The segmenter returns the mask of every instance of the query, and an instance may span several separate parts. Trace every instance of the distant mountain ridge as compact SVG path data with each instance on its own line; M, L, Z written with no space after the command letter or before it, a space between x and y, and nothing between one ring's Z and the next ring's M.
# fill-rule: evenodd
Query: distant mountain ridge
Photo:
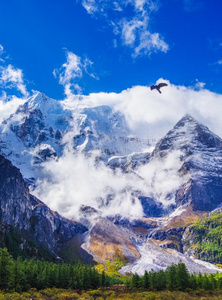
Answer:
M29 239L48 250L54 258L70 252L75 256L76 251L91 259L104 263L108 260L115 260L116 254L129 264L122 272L133 270L144 271L145 266L158 269L165 268L171 260L177 263L180 258L190 266L190 271L211 272L217 270L210 265L201 266L199 262L187 259L183 252L189 253L185 240L185 236L192 237L192 234L187 235L187 228L204 214L220 207L222 203L222 140L190 115L186 115L161 139L155 145L148 139L142 140L132 135L123 115L108 106L89 107L77 104L71 109L61 102L49 98L38 92L33 96L12 115L0 125L0 153L5 156L0 156L0 220L7 231L8 225L17 228L24 239ZM115 191L107 186L107 198L99 199L101 211L89 207L81 208L78 216L72 216L80 222L68 220L53 211L30 193L26 182L33 184L36 180L43 162L53 160L63 156L65 152L80 153L86 157L95 156L95 164L102 160L105 167L115 176L126 179L126 175L132 175L130 180L135 180L135 184L126 183L120 195L114 195ZM116 196L122 199L122 207L124 208L124 197L129 197L132 204L139 200L143 209L143 216L139 219L133 220L122 215L120 208L117 214L108 214L109 206ZM146 264L147 256L148 252L151 260ZM153 152L147 151L152 146Z
M129 154L150 145L150 139L142 140L132 135L123 115L118 112L113 112L109 106L104 106L90 107L78 105L74 105L72 109L67 107L62 101L58 101L51 99L43 94L38 92L32 96L12 115L0 125L1 136L0 139L0 153L12 161L19 168L26 179L37 178L36 170L41 163L49 159L53 159L59 157L63 154L64 148L67 144L73 149L87 154L96 150L99 158L105 161L110 157L114 155L124 155Z

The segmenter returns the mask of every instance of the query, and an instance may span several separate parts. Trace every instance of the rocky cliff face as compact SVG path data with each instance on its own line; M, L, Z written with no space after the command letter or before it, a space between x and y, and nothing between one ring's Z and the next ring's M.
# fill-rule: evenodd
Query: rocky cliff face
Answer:
M156 162L162 162L162 165L166 165L166 161L175 157L177 164L171 165L166 170L166 176L168 176L170 171L174 168L178 179L182 184L172 191L172 194L174 193L175 203L176 206L192 207L194 210L211 211L221 204L222 200L222 140L208 129L207 127L201 124L189 115L185 115L166 136L157 143L154 150L151 154L150 159L147 165L147 168ZM158 199L153 199L157 202L158 202ZM155 177L154 179L153 184L155 184Z
M11 164L12 163L0 155L0 215L2 222L16 227L22 230L29 230L30 226L28 221L32 214L32 204L31 204L29 191L27 186L23 179L21 174L18 169Z
M0 155L0 217L3 224L10 225L18 229L22 236L31 240L42 246L52 253L56 256L59 255L60 246L72 238L78 233L83 233L88 229L79 223L72 221L70 221L60 216L58 213L51 210L43 203L35 197L30 194L27 185L23 179L19 170L11 164L12 163Z
M70 107L65 103L52 100L40 93L33 96L11 116L0 125L0 152L12 161L13 165L4 157L0 155L0 218L2 227L5 233L10 226L17 229L24 239L29 239L49 250L56 257L65 248L74 249L73 243L77 243L77 247L82 247L99 262L114 260L117 254L127 261L137 261L140 256L140 262L146 264L143 257L147 259L145 247L150 253L161 246L160 257L165 255L164 249L173 248L173 256L177 255L176 250L181 252L185 249L183 240L186 228L204 212L212 210L222 204L222 140L203 125L198 122L189 115L185 115L164 138L159 141L151 153L142 151L144 147L149 146L149 140L144 141L132 136L123 116L107 106L88 107L77 104ZM52 210L31 194L21 174L28 179L38 178L37 169L41 167L46 160L56 159L64 154L64 150L84 154L88 159L94 152L96 157L94 163L103 160L113 176L133 175L130 181L122 189L127 192L120 195L124 205L125 195L129 193L132 205L135 201L141 202L144 212L144 220L137 220L123 219L121 214L109 216L109 220L93 208L85 209L85 214L80 223L67 220ZM103 201L105 209L109 207L109 201ZM149 267L155 266L156 258L154 257ZM166 265L170 263L172 257L168 256ZM110 202L113 195L108 195ZM115 194L114 189L109 189ZM132 184L132 178L136 183ZM21 172L14 165L18 166ZM161 262L157 264L161 267Z

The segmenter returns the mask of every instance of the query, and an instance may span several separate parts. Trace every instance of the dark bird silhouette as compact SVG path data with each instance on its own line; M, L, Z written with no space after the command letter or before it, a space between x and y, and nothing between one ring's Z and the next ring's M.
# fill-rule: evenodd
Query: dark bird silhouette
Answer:
M160 93L161 93L160 88L165 87L163 86L167 86L167 84L165 83L160 83L157 85L153 85L149 88L152 90L155 89Z

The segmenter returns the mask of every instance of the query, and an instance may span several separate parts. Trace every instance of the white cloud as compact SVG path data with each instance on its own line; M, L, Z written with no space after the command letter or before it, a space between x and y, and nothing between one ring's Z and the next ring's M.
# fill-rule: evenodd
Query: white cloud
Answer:
M203 89L205 87L206 83L202 82L201 82L197 79L196 78L195 88L198 89Z
M68 97L72 95L74 91L78 93L79 94L83 91L77 82L78 79L83 77L83 72L96 79L98 79L98 77L92 72L89 70L92 68L93 62L87 58L83 59L77 55L72 52L68 51L66 51L66 61L62 66L60 69L54 69L53 72L54 77L59 77L59 83L63 85L65 94Z
M16 88L23 96L27 97L29 94L26 88L23 77L23 73L21 69L16 68L10 64L8 66L4 67L0 67L0 83L3 87L7 89Z
M4 92L3 90L2 95L0 95L0 123L5 119L7 119L11 114L15 113L15 112L19 106L20 105L24 104L24 103L26 100L22 98L18 98L15 96L8 97L5 91Z
M189 113L195 118L207 126L218 135L222 137L222 120L220 113L222 110L222 95L214 93L206 89L202 86L200 90L195 87L189 87L173 85L168 80L160 79L156 82L166 82L169 86L162 88L162 94L160 94L155 90L151 91L149 87L143 86L138 86L125 90L120 93L93 93L88 96L83 96L82 102L92 106L101 105L110 105L116 110L121 111L125 116L131 128L149 137L158 139L168 132L184 114Z
M74 153L71 151L67 151L65 155L57 160L58 161L47 162L43 165L44 175L45 179L37 182L37 187L33 193L50 206L49 207L58 211L69 218L76 218L78 215L78 211L81 205L89 205L94 207L103 211L104 215L116 214L120 213L126 217L140 217L143 215L141 205L138 200L134 201L131 196L130 190L126 192L126 186L129 186L130 182L135 182L135 178L133 181L132 175L122 174L119 172L116 174L102 163L95 163L95 157L93 156L87 157L80 153ZM106 203L108 195L114 195L109 203ZM107 206L104 208L105 202Z
M1 57L3 55L4 51L4 47L0 44L0 60L1 62L5 62L4 61Z
M169 47L159 33L152 32L150 25L150 20L152 12L157 11L159 8L158 1L146 0L123 0L118 2L114 1L110 1L102 0L98 1L90 0L83 0L82 4L90 15L100 15L104 17L113 28L113 31L116 36L120 37L123 45L130 47L133 51L133 56L136 57L140 55L149 55L154 52L167 52L169 49Z
M120 26L122 30L121 34L123 43L126 45L134 46L135 42L137 36L137 33L140 29L144 27L144 23L140 20L136 20L136 19L129 21L128 21L124 19L124 20L121 21Z
M222 65L222 60L219 60L217 63L220 65Z
M104 214L121 214L126 217L137 218L143 215L141 205L135 194L139 190L146 196L152 197L166 205L174 203L174 193L177 189L188 178L180 178L176 175L181 166L180 158L181 152L175 151L161 161L154 160L147 166L142 166L136 171L139 176L135 174L123 174L119 171L115 173L103 164L96 161L95 155L85 157L82 153L72 152L72 139L69 135L66 140L70 142L64 156L51 162L46 162L43 166L43 177L39 182L35 193L40 199L48 204L52 209L57 210L65 216L71 218L78 216L78 209L82 204L89 205L102 210ZM175 125L184 114L189 113L200 122L208 126L210 130L222 137L222 120L221 116L222 106L222 95L210 92L203 87L197 91L196 87L175 86L166 80L160 79L156 83L164 81L169 85L162 89L162 94L145 86L136 86L118 93L96 93L81 97L81 105L91 107L99 105L110 105L114 110L122 112L131 128L132 132L141 138L151 138L160 139ZM63 104L70 109L75 109L77 101L70 101L66 99ZM108 207L104 206L107 200Z
M140 36L140 41L138 45L135 49L134 56L136 56L144 54L150 54L153 52L161 51L166 53L169 49L168 43L167 45L164 40L160 37L159 33L150 33L150 32L145 30Z
M82 3L83 6L89 14L93 14L98 10L97 5L95 1L96 0L83 0Z

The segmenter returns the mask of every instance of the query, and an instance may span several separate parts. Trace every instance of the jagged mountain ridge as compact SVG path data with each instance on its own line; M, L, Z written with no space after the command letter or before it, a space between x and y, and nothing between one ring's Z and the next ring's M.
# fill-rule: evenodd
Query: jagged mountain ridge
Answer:
M172 188L172 194L168 194L168 197L174 197L175 201L174 207L182 206L187 207L192 206L194 210L211 211L221 204L222 200L222 142L221 138L214 134L205 126L201 124L189 115L185 115L156 145L147 164L147 168L161 161L163 167L158 169L157 172L164 171L166 176L165 180L167 181L167 176L170 176L170 171L174 170L174 175L176 175L181 182L174 190ZM173 165L167 163L167 160L175 158ZM155 185L155 176L152 184ZM159 200L154 198L155 202Z
M211 157L211 152L214 153L214 158L220 162L221 152L221 139L209 131L206 127L201 125L190 116L186 116L158 143L150 156L138 164L148 169L151 164L160 159L160 165L165 167L172 167L162 163L172 152L177 151L178 157L178 164L175 169L175 174L186 179L185 185L189 184L190 180L201 180L202 176L208 179L212 176L220 179L220 166L215 164L208 169L208 162ZM28 217L31 213L30 221L25 222L28 231L31 230L36 241L48 247L52 250L59 248L61 244L68 242L75 237L76 231L70 229L70 221L63 219L64 228L58 221L58 213L53 212L43 203L32 196L24 201L31 200L32 206L32 210L27 212ZM108 234L106 244L119 244L118 249L125 249L125 256L138 258L138 254L136 248L138 236L136 235L141 235L139 229L135 235L130 232L131 228L126 226L123 221L120 227L122 231L118 231L120 226L116 227L105 218L98 220L89 231L88 237L94 239L90 247L84 247L91 255L94 250L94 257L98 258L98 254L95 249L99 249L104 244L101 240L104 235ZM7 212L11 214L13 222L8 223L16 226L20 223L13 223L18 215L18 220L25 219L24 212L13 215L13 203L12 209ZM106 229L106 227L115 228L116 232L120 235L120 239L113 238ZM179 200L175 203L179 206L183 205L192 206L194 202L189 196L189 201L180 202ZM197 155L201 156L202 160L207 158L206 164L201 164L202 169L200 174L198 167L199 160L196 159ZM149 245L149 238L153 239L152 234L142 239L142 243ZM134 172L140 171L138 165L131 166ZM216 202L215 200L212 205L217 205L220 201L215 193ZM184 188L184 184L174 192L177 197L180 189ZM41 232L48 227L51 228L49 233L45 230L43 236ZM58 231L59 234L54 238L53 229ZM13 198L10 200L12 204L16 198L15 193ZM155 197L149 200L155 204L156 199ZM192 168L184 168L188 165L192 162ZM156 227L155 235L158 236L158 226ZM120 241L124 242L125 239L127 245L121 245ZM141 226L142 230L147 230L147 227ZM199 203L203 199L195 198ZM115 246L114 251L110 257L115 256ZM3 192L7 186L3 184ZM49 245L47 245L49 237L51 241ZM169 264L170 257L166 260ZM204 192L205 187L204 184L202 187ZM57 226L62 229L59 232ZM5 199L2 203L4 208ZM18 228L23 230L23 226ZM161 256L165 253L161 251ZM6 219L10 220L9 215ZM102 228L99 223L101 220ZM218 185L219 190L222 187ZM106 257L109 257L108 251ZM210 143L206 142L210 139ZM3 209L2 215L5 213ZM193 206L194 210L197 207ZM143 258L140 262L145 260ZM160 229L163 231L163 227Z
M41 93L37 92L26 101L17 111L1 124L0 129L1 134L0 141L0 153L12 161L14 165L18 167L26 179L34 178L38 178L37 170L43 162L50 159L54 159L63 155L65 147L69 147L69 150L79 151L88 155L92 151L97 151L96 154L100 159L107 161L112 155L125 155L141 149L150 145L149 139L142 140L132 135L123 115L119 112L115 112L108 106L104 106L91 107L76 103L71 106L62 101L57 101L52 99Z
M134 172L142 179L147 180L142 174L161 161L164 162L153 173L153 179L148 188L150 195L145 197L142 191L133 192L132 197L139 197L144 210L145 216L160 216L174 210L175 206L185 205L191 201L194 208L204 210L213 209L220 204L221 190L221 179L219 175L221 171L221 139L215 135L206 127L200 124L189 115L184 116L167 135L157 143L152 153L146 152L140 152L142 148L149 146L149 139L144 141L132 136L124 118L120 113L114 112L109 106L87 107L78 102L72 106L49 98L43 94L37 92L18 108L17 112L1 124L0 152L9 159L20 169L27 182L32 183L29 179L37 179L39 175L38 170L45 160L55 159L62 155L65 147L69 147L75 151L84 153L88 155L93 151L97 151L96 155L114 169L119 168L124 172ZM178 177L178 183L170 189L163 192L156 182L166 179L164 177ZM206 200L201 207L199 201L194 196L197 190ZM169 157L173 157L175 152L178 157L173 162L174 166L168 164ZM214 201L210 200L213 185ZM163 179L157 177L163 173ZM140 166L144 166L142 173Z

